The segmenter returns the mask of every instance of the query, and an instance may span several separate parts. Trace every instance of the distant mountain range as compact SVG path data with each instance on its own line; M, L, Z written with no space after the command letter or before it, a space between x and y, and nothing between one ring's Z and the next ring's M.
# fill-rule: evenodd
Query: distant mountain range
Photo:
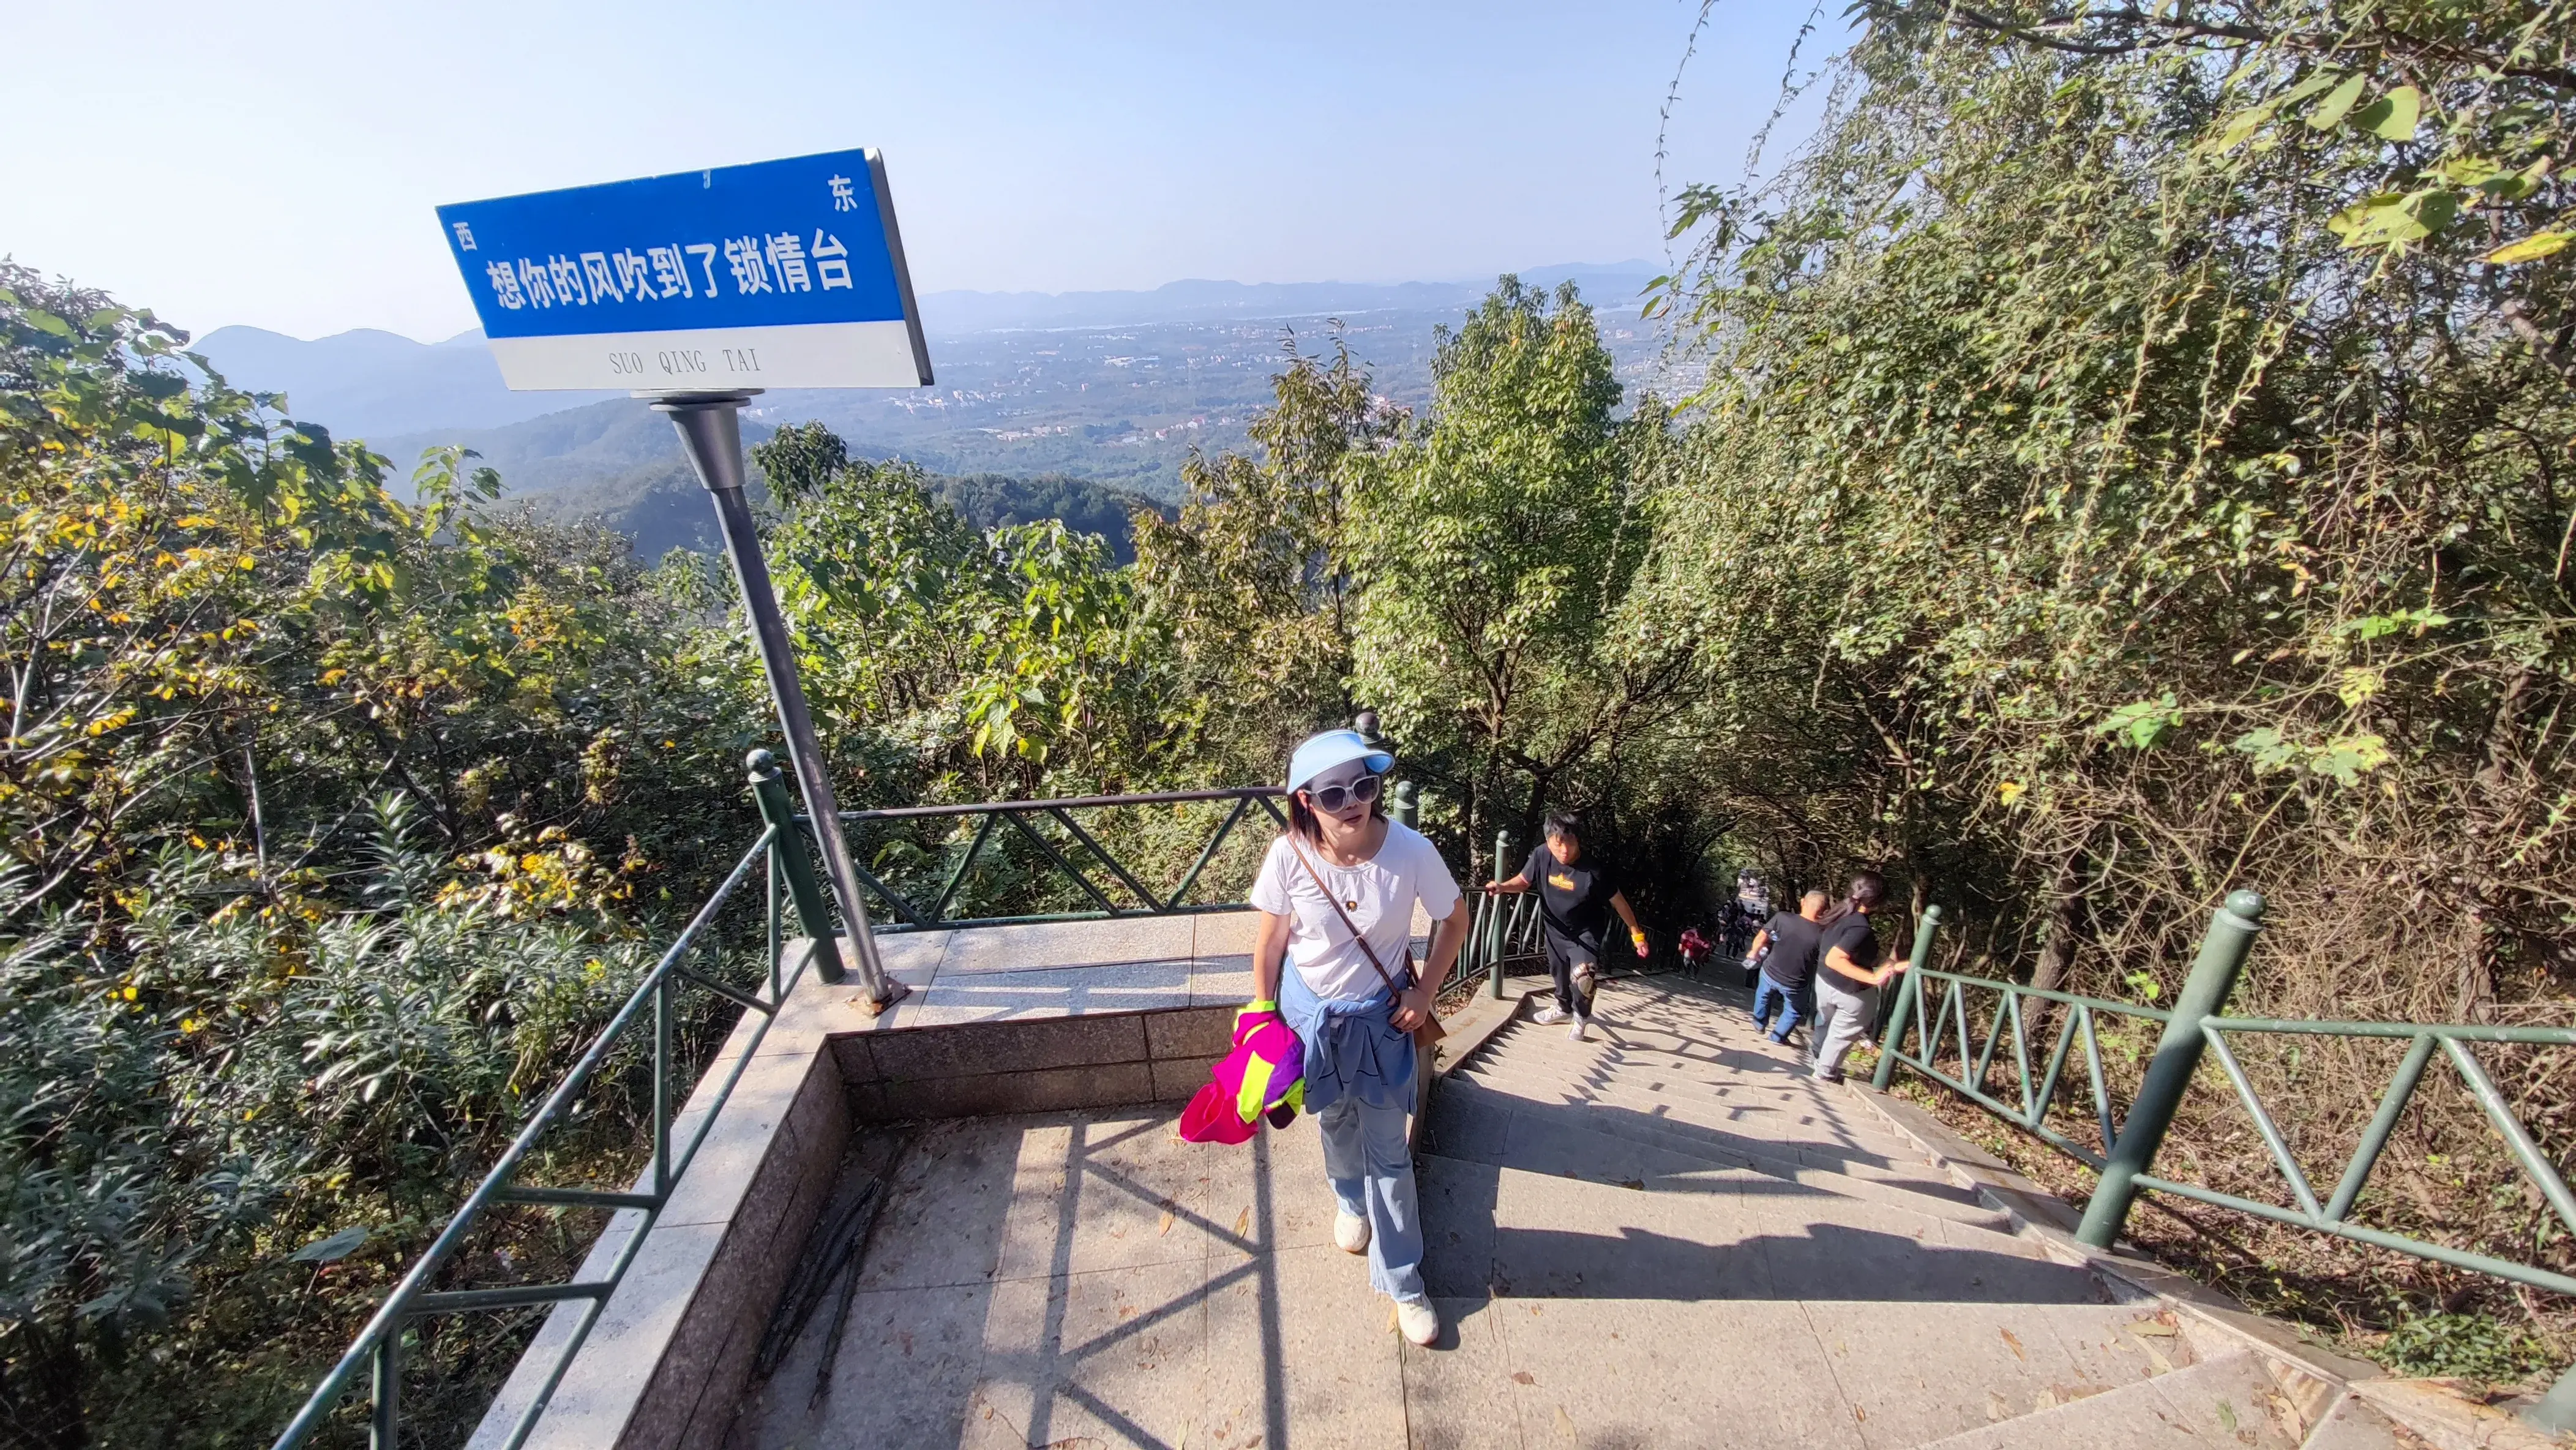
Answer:
M388 332L361 328L308 342L248 326L227 326L198 338L192 347L234 386L287 395L294 417L325 424L341 436L359 437L436 428L490 428L620 395L609 393L513 393L504 386L479 329L433 345Z
M1058 294L955 291L925 295L921 303L926 331L933 335L1018 329L1072 328L1338 315L1348 317L1388 311L1431 311L1471 307L1492 288L1494 278L1471 281L1356 284L1334 282L1249 284L1226 281L1182 280L1148 291L1071 292ZM1634 311L1639 293L1659 269L1646 261L1608 264L1575 264L1534 268L1517 274L1525 284L1550 287L1571 279L1596 309Z
M308 342L250 326L226 326L205 334L193 346L236 386L287 394L295 416L324 424L342 436L373 439L438 430L494 428L622 395L612 392L514 393L505 388L477 329L434 344L364 328ZM935 343L976 333L1219 322L1464 310L1489 290L1492 282L1252 284L1188 279L1148 291L1071 292L1059 294L956 291L927 294L921 302L926 330ZM1542 267L1520 274L1525 282L1552 287L1571 279L1597 308L1633 312L1637 294L1656 269L1640 262Z
M784 423L822 420L860 456L918 461L960 511L984 525L1053 516L1103 535L1124 553L1128 508L1175 501L1191 454L1245 448L1249 418L1266 404L1289 347L1317 353L1334 324L1379 391L1405 407L1427 401L1437 328L1456 325L1492 283L1252 284L1184 280L1151 291L1050 294L943 292L922 299L939 386L927 389L770 392L745 411L745 443L759 442ZM667 423L634 398L611 392L514 393L505 388L478 331L431 345L368 329L307 342L250 327L209 332L194 348L235 386L286 394L290 414L367 443L406 475L426 447L462 444L500 472L510 493L551 518L596 517L630 534L642 556L713 545L711 514ZM1573 281L1595 311L1630 392L1687 387L1637 308L1652 269L1640 263L1538 268L1519 275L1534 286Z

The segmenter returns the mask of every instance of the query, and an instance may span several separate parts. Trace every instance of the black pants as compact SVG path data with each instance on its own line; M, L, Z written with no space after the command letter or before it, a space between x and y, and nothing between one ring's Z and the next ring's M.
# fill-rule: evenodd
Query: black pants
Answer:
M1597 976L1602 958L1600 938L1593 935L1565 937L1549 930L1545 934L1550 968L1559 1009L1587 1016L1593 1011L1593 999L1597 994ZM1574 969L1579 963L1592 965L1595 975L1595 993L1577 998L1572 979Z

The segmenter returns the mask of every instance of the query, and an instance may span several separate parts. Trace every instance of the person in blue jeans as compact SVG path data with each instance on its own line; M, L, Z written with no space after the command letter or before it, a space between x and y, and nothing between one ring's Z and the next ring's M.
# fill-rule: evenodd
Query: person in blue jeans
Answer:
M1748 951L1745 964L1761 966L1753 1008L1753 1023L1775 1043L1785 1043L1802 1018L1813 1017L1811 993L1821 933L1820 921L1830 900L1823 890L1810 890L1802 896L1798 912L1778 912L1757 932ZM1770 1026L1775 1010L1779 1019L1776 1029Z
M1289 825L1271 845L1249 898L1261 914L1253 955L1256 1000L1246 1011L1276 1010L1301 1041L1304 1103L1320 1129L1325 1171L1338 1208L1333 1241L1346 1253L1369 1256L1371 1286L1394 1301L1398 1329L1414 1344L1431 1345L1441 1330L1422 1278L1424 1238L1406 1123L1421 1070L1412 1033L1434 1013L1437 994L1466 936L1470 915L1460 890L1435 847L1416 831L1385 816L1380 780L1394 759L1351 729L1312 736L1296 749L1288 771ZM1437 925L1418 973L1408 948L1416 905Z

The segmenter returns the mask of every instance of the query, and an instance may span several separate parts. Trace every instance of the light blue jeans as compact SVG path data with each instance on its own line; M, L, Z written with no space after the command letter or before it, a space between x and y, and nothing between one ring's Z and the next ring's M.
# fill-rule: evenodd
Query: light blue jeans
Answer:
M1424 1246L1413 1163L1406 1140L1407 1111L1401 1106L1373 1107L1347 1095L1316 1114L1328 1178L1342 1212L1367 1219L1372 1229L1369 1252L1371 1287L1398 1300L1418 1300L1426 1297L1421 1268Z

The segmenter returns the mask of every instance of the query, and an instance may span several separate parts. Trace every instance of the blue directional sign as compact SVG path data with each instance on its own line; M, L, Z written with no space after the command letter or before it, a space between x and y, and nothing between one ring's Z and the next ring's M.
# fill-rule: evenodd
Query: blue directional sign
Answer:
M932 371L907 270L881 154L871 148L442 206L437 212L508 387L525 390L623 388L645 393L788 387L925 386Z

